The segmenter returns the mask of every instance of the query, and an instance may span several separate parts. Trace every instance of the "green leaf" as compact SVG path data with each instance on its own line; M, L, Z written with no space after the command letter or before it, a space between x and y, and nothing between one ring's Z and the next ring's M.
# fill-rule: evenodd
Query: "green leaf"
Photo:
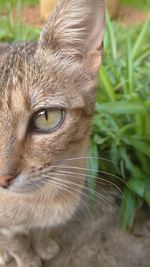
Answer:
M147 47L141 51L140 52L136 57L135 60L136 65L140 64L141 62L142 61L150 56L150 47L148 44L148 47Z
M150 158L150 144L149 146L148 142L146 142L139 140L135 137L129 137L128 140L133 147L135 147L135 148L146 156Z
M143 103L139 101L135 102L129 101L115 101L111 102L108 102L100 104L96 104L96 111L99 112L105 112L113 114L135 114L140 113L146 114L146 109Z
M148 187L145 191L144 198L149 207L150 207L150 187L148 190Z
M88 164L89 172L88 170L88 175L87 179L88 183L90 189L95 190L96 186L96 179L99 168L98 159L98 152L96 144L93 142L91 142L89 149L89 155Z
M143 198L144 196L145 188L145 184L143 180L135 177L131 178L130 179L128 182L128 185L131 190L132 191L133 191L139 196Z
M145 36L147 33L147 31L149 27L150 17L148 17L144 24L142 29L139 35L138 36L138 37L134 45L132 53L133 59L141 50L141 48L143 44L145 37Z
M104 89L104 90L110 101L114 101L115 99L115 95L112 84L111 83L108 75L106 70L104 66L102 64L99 76L100 81L103 83Z
M87 179L89 195L89 204L92 209L93 207L95 196L96 184L97 178L97 174L99 169L98 156L98 152L96 144L93 142L91 142L89 149L89 151L88 156L89 154L88 163L88 174Z
M131 156L128 152L126 148L120 148L120 158L122 158L124 160L125 164L126 170L128 170L133 177L135 177L139 178L143 177L143 173L139 167L133 164L131 157Z
M127 188L125 188L124 193L124 198L122 200L121 218L121 227L123 230L127 229L131 230L132 229L135 217L136 211L141 205L140 199L132 192Z
M133 86L134 71L133 70L133 62L132 51L131 42L131 38L130 34L128 34L127 43L127 79L128 77L127 82L128 93L131 95L132 94L134 89Z
M149 164L150 166L149 160L144 154L139 151L136 151L136 155L141 164L143 171L143 173L147 174L145 175L150 175L150 168Z
M108 12L106 12L106 25L108 33L111 50L112 58L114 61L117 57L117 46L116 39L113 26L110 19Z

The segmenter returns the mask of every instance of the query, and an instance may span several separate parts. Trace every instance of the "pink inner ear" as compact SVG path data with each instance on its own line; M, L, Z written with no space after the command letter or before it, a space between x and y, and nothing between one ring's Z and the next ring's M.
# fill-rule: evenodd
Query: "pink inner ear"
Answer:
M96 75L97 75L98 72L101 64L102 59L102 55L101 51L97 51L99 50L92 52L88 57L88 70L89 70L91 74Z
M105 10L103 5L100 9L95 10L95 15L93 12L94 19L91 18L91 23L93 24L90 31L89 32L89 37L87 41L89 49L89 53L91 51L102 50L103 46L102 47L104 37L105 23Z

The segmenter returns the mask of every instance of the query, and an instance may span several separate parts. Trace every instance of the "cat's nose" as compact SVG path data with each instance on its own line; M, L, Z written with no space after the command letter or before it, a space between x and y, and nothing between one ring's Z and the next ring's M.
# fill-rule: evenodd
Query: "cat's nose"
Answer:
M3 175L5 176L0 176L0 187L8 188L8 187L10 183L15 177L10 175Z

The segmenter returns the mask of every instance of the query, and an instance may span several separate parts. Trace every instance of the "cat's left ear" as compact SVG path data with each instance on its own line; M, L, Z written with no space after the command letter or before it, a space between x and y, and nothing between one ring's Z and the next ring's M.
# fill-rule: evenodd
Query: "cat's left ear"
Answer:
M104 0L58 0L56 7L53 12L42 32L39 42L39 46L38 50L42 50L47 54L57 53L63 54L63 59L71 57L71 61L78 62L76 61L86 64L86 69L87 67L90 73L96 74L98 71L100 66L102 54L103 41L104 33L105 15Z

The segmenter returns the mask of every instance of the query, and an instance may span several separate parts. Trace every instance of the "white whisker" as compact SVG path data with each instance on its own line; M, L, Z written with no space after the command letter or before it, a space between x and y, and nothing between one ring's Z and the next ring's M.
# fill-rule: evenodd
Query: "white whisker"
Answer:
M58 165L57 167L63 168L66 169L64 168L74 169L79 170L77 169L81 170L89 172L89 171L93 172L97 172L103 174L108 175L112 177L117 179L126 184L124 180L120 177L110 173L103 171L98 171L94 169L88 168L84 168L76 166L68 165Z
M55 180L61 182L61 185L64 186L64 185L68 187L70 188L68 189L72 189L72 187L75 191L76 190L76 192L79 192L79 189L78 191L77 188L73 188L72 186L75 186L83 190L87 190L94 195L101 199L103 199L103 201L106 201L107 199L107 203L108 205L108 200L111 201L111 205L112 204L112 200L111 200L107 197L106 197L95 190L92 189L84 185L80 185L76 183L70 181L62 181L62 179L59 179L55 177L46 175L42 175L42 177L54 179ZM87 194L83 193L85 192L80 191L80 193L83 195L87 197ZM89 197L95 201L96 200L92 198L94 197L92 196ZM65 183L67 182L67 184ZM71 186L69 186L70 184ZM51 181L50 182L51 184Z
M63 187L63 191L65 189L66 192L68 192L73 195L76 196L76 192L77 192L79 191L75 189L77 188L70 187L70 186L65 184L65 186L63 183L63 185L55 181L53 181L57 179L58 178L53 177L52 179L54 179L54 180L48 181L44 181L44 184L51 185L56 185L58 190L59 188L60 190L59 194L61 194L64 198L64 195L62 191L61 191ZM80 201L86 208L87 209L90 216L92 217L92 214L88 206L83 200L81 197ZM70 191L69 189L74 190L72 191L76 191L74 192ZM85 194L83 195L87 197L87 195ZM48 189L47 192L48 193L49 193ZM81 194L83 193L81 192L80 192Z
M93 175L89 175L89 177L94 178L96 181L96 179L102 181L103 181L110 184L116 188L122 195L123 193L119 187L120 186L118 186L112 182L100 177L97 177ZM72 174L76 175L76 178L78 177L78 179L80 179L78 176L80 176L84 177L86 175L82 173L73 172L69 171L60 171L62 170L58 171L57 173L61 173L66 175L67 174L69 176Z
M96 159L106 161L113 164L118 164L116 162L102 157L92 157L89 156L85 157L76 157L72 158L64 159L64 161L80 160L81 159Z

